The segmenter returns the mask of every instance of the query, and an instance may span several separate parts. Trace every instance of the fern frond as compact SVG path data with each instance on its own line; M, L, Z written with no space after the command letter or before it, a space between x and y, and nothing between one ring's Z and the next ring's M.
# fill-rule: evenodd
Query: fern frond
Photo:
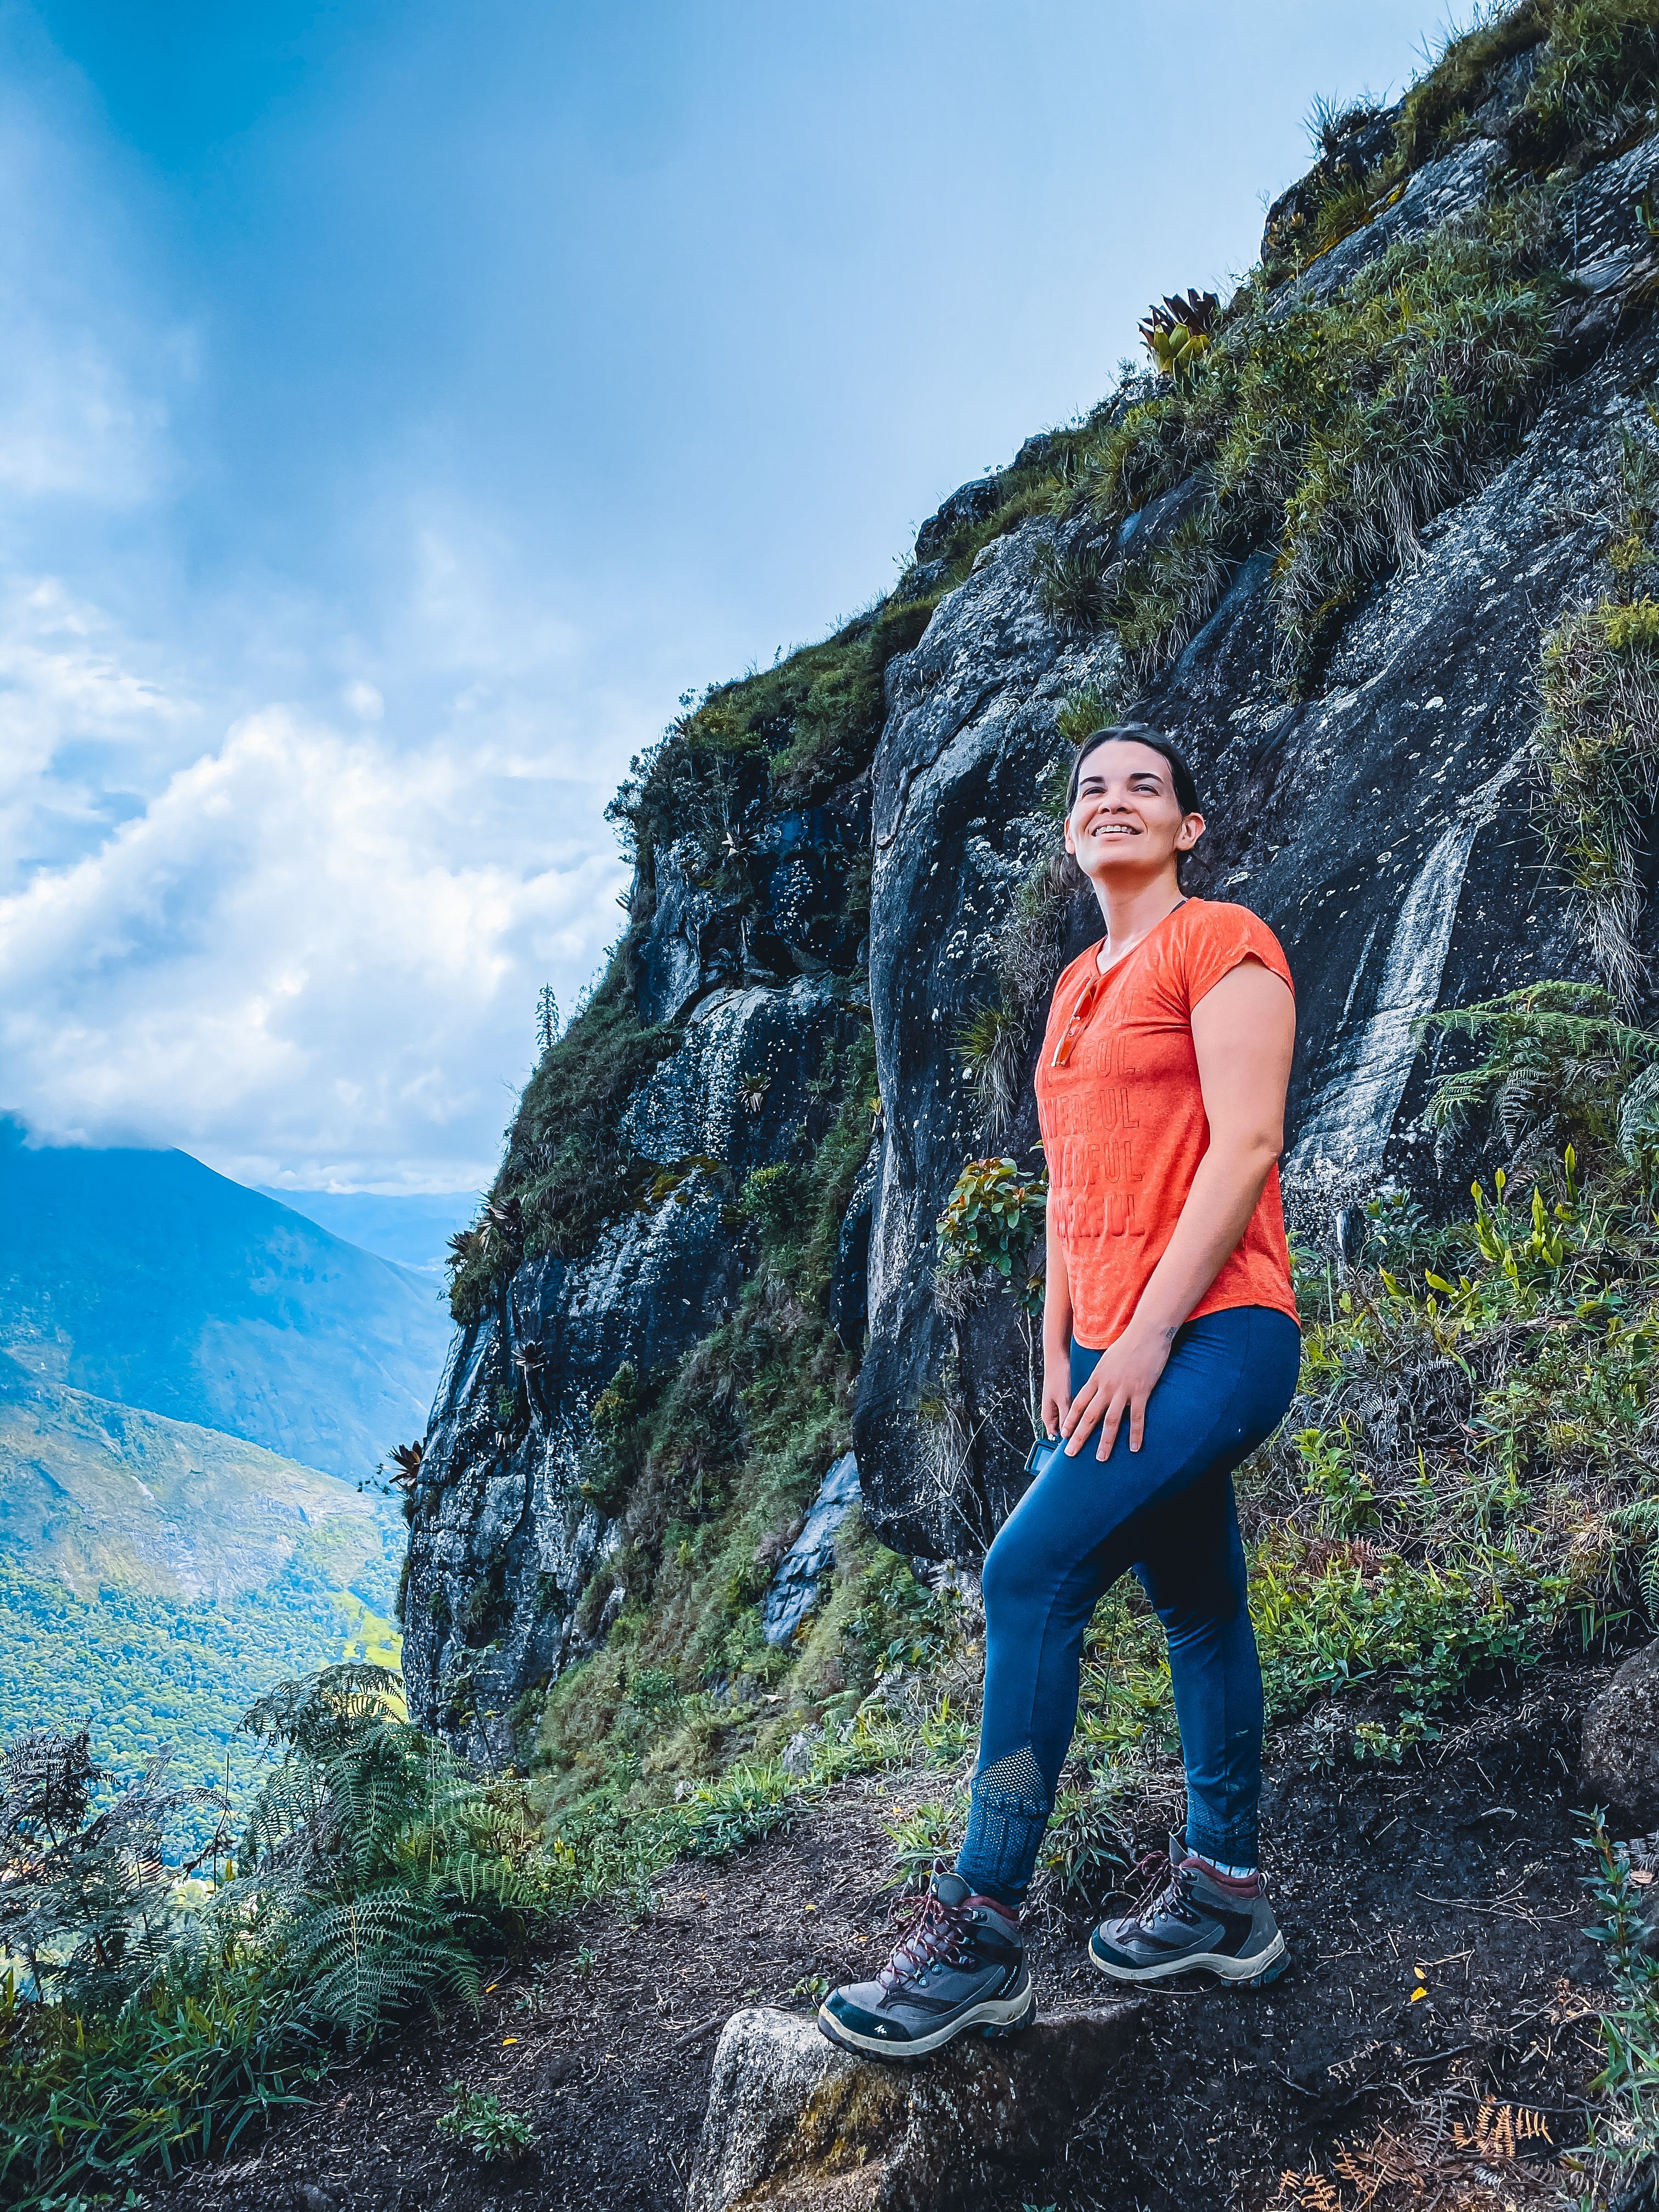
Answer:
M1642 1605L1650 1622L1659 1622L1659 1542L1656 1542L1649 1550L1643 1560L1638 1577L1638 1588Z
M291 1952L305 1959L307 1987L313 2010L356 2043L371 2039L387 2018L440 1991L471 1999L477 1994L479 1973L452 1918L436 1899L402 1882L373 1891L332 1899L295 1917L288 1933Z

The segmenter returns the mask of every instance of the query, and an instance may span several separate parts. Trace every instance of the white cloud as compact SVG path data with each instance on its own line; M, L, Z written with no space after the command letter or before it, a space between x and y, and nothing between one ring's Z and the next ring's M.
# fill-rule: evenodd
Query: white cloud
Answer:
M102 612L52 576L14 578L0 588L0 889L15 889L21 872L90 842L109 826L112 792L201 741L201 709L156 674L142 669L131 647Z
M345 702L354 714L365 722L379 722L384 716L384 698L376 686L360 678L347 684L343 694Z
M344 735L286 710L272 708L240 721L220 748L176 773L145 809L81 860L40 872L0 906L0 998L9 1097L39 1133L86 1141L157 1133L252 1176L286 1170L340 1183L397 1179L441 1188L487 1176L510 1102L498 1073L527 1065L537 987L550 978L566 1003L618 929L619 861L591 848L603 791L561 775L555 762L501 761L447 742L397 750L375 734Z

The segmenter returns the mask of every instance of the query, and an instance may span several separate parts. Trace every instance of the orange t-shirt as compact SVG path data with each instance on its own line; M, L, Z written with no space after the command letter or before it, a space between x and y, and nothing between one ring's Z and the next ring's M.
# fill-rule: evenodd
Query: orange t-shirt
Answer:
M1191 1027L1191 1009L1232 969L1253 957L1291 987L1289 969L1276 937L1253 913L1236 904L1188 898L1103 977L1093 945L1066 968L1056 986L1034 1085L1050 1178L1050 1221L1066 1256L1076 1341L1096 1351L1108 1348L1126 1328L1176 1224L1210 1139ZM1244 1305L1267 1305L1297 1319L1276 1164L1243 1237L1190 1317ZM1074 1030L1070 1053L1055 1055Z

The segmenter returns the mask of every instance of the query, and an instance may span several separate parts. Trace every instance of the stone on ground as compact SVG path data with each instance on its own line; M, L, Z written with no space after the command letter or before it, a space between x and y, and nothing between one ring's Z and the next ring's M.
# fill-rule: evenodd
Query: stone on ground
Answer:
M1627 1658L1584 1716L1580 1778L1586 1797L1607 1808L1622 1821L1619 1832L1648 1832L1659 1826L1659 1639Z
M1097 2100L1136 2030L1139 2006L1127 2002L1100 2010L1042 2020L1015 2039L964 2037L931 2060L882 2065L833 2047L808 2019L767 2008L741 2011L729 2020L717 2047L707 2111L686 2212L966 2212L1056 2156L1071 2126Z

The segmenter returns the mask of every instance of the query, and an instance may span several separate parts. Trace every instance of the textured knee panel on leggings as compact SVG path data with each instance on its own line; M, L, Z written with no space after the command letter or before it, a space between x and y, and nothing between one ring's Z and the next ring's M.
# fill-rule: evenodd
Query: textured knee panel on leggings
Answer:
M990 1881L1018 1895L1028 1887L1051 1808L1044 1778L1029 1744L994 1761L974 1776L966 1838L957 1863L965 1876L979 1881Z

